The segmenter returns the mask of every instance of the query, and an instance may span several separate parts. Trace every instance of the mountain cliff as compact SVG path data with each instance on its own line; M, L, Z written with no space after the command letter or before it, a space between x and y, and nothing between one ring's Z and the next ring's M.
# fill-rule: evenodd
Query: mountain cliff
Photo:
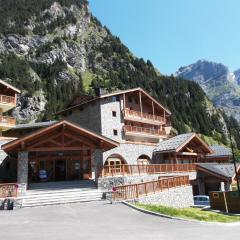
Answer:
M119 38L115 36L92 15L88 7L87 1L81 0L0 0L0 78L21 89L22 93L18 101L17 108L12 112L19 122L24 122L44 120L54 118L54 113L62 109L77 93L82 92L95 95L95 90L99 87L103 87L110 91L117 89L125 89L139 86L145 89L163 104L167 106L172 112L172 122L174 127L179 133L191 131L195 131L211 137L220 142L227 143L227 117L214 107L198 84L191 81L183 81L173 76L162 76L154 67L151 62L135 57L126 46L122 44Z
M217 107L221 108L225 113L229 115L233 115L240 122L240 70L235 71L233 73L229 71L228 67L222 64L208 61L204 60L200 60L190 65L179 68L177 72L176 71L176 76L180 77L185 79L192 80L198 83Z

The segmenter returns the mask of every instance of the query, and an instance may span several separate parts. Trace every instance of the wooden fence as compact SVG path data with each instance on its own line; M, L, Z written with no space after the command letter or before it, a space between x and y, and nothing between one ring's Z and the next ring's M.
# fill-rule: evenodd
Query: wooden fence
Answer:
M101 173L100 177L119 176L125 176L140 175L149 174L168 173L191 172L197 171L196 170L196 164L156 164L136 165L129 165L125 164L127 165L108 165L103 167Z
M13 197L17 197L18 187L18 185L14 183L3 183L5 184L0 184L0 198L6 198Z
M189 180L189 176L180 176L176 177L172 177L161 179L154 181L145 182L136 184L126 185L114 187L112 193L112 197L113 201L118 201L125 200L136 199L142 196L147 196L148 194L152 194L157 192L161 192L165 190L168 190L172 188L182 186L186 186L190 184Z

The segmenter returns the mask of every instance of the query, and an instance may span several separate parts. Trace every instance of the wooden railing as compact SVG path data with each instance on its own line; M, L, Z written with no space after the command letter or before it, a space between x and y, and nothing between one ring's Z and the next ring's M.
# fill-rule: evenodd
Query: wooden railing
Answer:
M166 121L166 119L163 119L165 118L157 115L154 115L142 112L142 113L138 111L127 109L129 108L125 108L125 112L124 110L125 116L135 117L149 120L153 121L157 121L163 123L167 122Z
M142 133L145 134L155 135L159 136L166 135L166 133L167 132L156 129L151 128L139 127L135 126L125 125L125 131L128 132Z
M118 165L110 166L112 165L103 166L101 173L101 177L106 177L123 176L142 175L149 174L170 173L188 172L192 172L196 171L196 165L194 164L156 164L136 165L129 165L125 164L127 165Z
M13 125L17 124L16 123L16 119L12 117L2 116L0 116L0 124Z
M6 198L13 197L17 197L18 187L18 185L14 183L3 183L5 184L0 184L0 198Z
M15 97L3 95L0 95L0 103L4 104L8 104L15 105Z
M136 184L126 185L121 186L113 187L112 194L112 200L115 201L128 200L132 199L136 199L142 196L146 196L157 192L161 192L165 190L169 190L169 189L182 186L186 186L190 184L189 181L189 177L187 176L180 176L176 177L172 177L161 179L154 181L145 182Z

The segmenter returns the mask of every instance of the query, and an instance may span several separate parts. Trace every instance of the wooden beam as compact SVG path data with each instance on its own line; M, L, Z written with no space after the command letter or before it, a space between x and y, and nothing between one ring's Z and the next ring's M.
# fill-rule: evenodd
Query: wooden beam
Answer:
M64 134L70 138L74 139L74 140L83 144L86 145L93 147L95 147L97 144L92 143L94 142L88 141L90 140L82 136L80 138L76 137L69 133L64 132L66 133Z
M123 95L123 110L125 111L126 106L126 102L125 93Z
M142 113L142 95L140 90L139 92L139 99L140 105L141 117L141 119L143 114Z
M85 150L89 150L89 148L85 147L61 147L63 148L57 147L42 147L38 148L26 148L25 150L29 152L41 152L56 151L72 151Z
M152 100L152 108L153 118L155 121L155 115L154 102Z

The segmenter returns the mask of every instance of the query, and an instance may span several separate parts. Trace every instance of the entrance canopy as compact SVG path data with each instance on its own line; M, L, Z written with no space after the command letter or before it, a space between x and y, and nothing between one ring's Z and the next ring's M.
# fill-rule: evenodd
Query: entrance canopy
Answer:
M18 139L8 143L2 146L2 150L8 153L11 152L18 152L22 151L31 152L37 152L60 151L72 151L85 150L87 147L93 149L101 149L106 151L118 146L118 143L112 140L85 129L77 125L64 120L56 123L48 127L35 132L27 136Z

